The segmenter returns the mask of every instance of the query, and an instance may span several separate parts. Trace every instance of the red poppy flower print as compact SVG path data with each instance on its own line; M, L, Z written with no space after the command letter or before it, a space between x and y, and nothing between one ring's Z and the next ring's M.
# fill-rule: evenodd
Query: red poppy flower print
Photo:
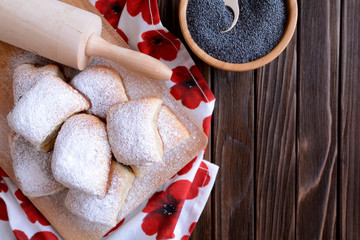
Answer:
M0 175L0 192L7 192L8 191L8 187L3 181L2 177Z
M104 235L104 237L108 236L110 233L116 230L124 223L125 219L122 220L113 228L107 233Z
M4 170L1 167L0 169L0 192L6 192L8 191L8 187L3 181L3 177L8 177Z
M0 220L7 221L9 220L7 211L7 207L5 202L1 197L0 199Z
M33 235L30 239L31 240L58 240L57 236L51 232L47 231L41 231L43 232L38 232ZM29 239L25 233L23 231L15 229L13 232L17 240L29 240Z
M196 161L197 157L196 157L193 159L184 167L176 174L181 175L183 175L189 172L193 166L194 162Z
M127 10L130 15L134 17L141 13L142 17L147 24L155 25L159 23L160 22L160 18L158 10L157 1L158 0L132 0L127 2Z
M190 226L189 229L189 233L191 234L195 227L197 222L193 222ZM181 239L182 240L188 240L190 237L190 235L184 235Z
M57 236L51 232L47 231L41 231L43 232L38 232L31 237L30 240L58 240Z
M13 229L13 232L17 240L28 240L28 237L27 236L23 231L15 229L14 231Z
M209 136L211 121L211 119L212 115L211 115L207 117L203 120L203 124L202 125L204 133L207 135L208 138Z
M175 59L180 48L180 41L173 35L169 32L162 30L152 30L150 31L144 32L141 36L144 41L138 43L138 47L139 51L160 60L160 58L167 61L171 61Z
M5 171L1 168L0 169L0 176L4 177L8 177L8 176Z
M201 101L209 102L215 99L213 94L201 74L197 67L194 65L188 70L185 66L180 66L173 69L173 74L170 80L177 84L171 87L170 92L176 100L181 100L183 105L190 109L194 109L199 106Z
M194 222L190 225L189 230L190 235L193 231L197 223L198 222Z
M46 226L50 225L46 218L39 212L29 200L21 191L22 190L18 190L15 192L15 196L21 201L20 206L22 207L30 222L35 223L37 220L41 225Z
M121 29L117 28L117 32L126 43L128 44L128 37L126 35Z
M146 235L152 236L157 232L156 239L165 239L174 238L174 233L173 233L183 206L184 202L187 198L187 194L189 189L191 185L191 182L187 180L180 180L171 184L165 191L161 191L154 194L149 200L147 204L143 210L144 213L148 213L145 217L141 226Z
M118 25L121 14L126 2L126 0L100 0L95 3L95 6L100 12L108 21L112 26L112 27L116 29Z
M190 189L187 197L188 199L192 199L198 196L199 190L200 187L204 187L209 184L210 180L210 177L207 165L203 162L201 162L200 166L196 174Z

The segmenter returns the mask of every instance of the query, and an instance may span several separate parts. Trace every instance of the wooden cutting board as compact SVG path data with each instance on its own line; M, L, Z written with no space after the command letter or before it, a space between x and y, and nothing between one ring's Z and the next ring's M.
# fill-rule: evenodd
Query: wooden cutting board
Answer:
M128 71L121 67L104 59L97 58L93 60L92 64L101 64L108 65L116 69L122 77L126 91L130 99L153 97L161 97L166 105L170 108L189 131L191 135L189 139L172 150L166 153L164 157L165 164L154 164L143 178L136 178L127 198L125 205L120 212L118 218L119 222L144 201L162 185L204 149L207 143L207 137L203 132L186 113L182 107L170 94L168 89L164 86L162 82L151 80ZM8 144L8 134L10 131L6 118L7 115L13 107L12 84L12 76L14 68L19 64L24 63L35 63L42 64L51 63L49 61L4 43L0 41L0 145L0 165L14 182L16 183L12 167L12 161ZM32 202L42 213L49 221L56 230L66 239L99 239L111 229L105 226L87 221L72 214L64 207L64 200L67 190L60 193L45 197L33 198L29 198ZM121 38L106 20L102 17L103 23L102 37L110 42L124 47L128 47L126 43ZM65 0L64 2L100 15L98 11L86 0ZM60 66L64 71L65 75L73 75L76 71L66 67Z

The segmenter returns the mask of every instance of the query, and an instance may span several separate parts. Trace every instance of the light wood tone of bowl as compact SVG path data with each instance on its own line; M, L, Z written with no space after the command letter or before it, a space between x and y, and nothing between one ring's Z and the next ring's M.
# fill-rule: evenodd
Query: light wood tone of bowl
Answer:
M289 43L294 33L296 26L298 14L298 8L296 0L286 0L287 6L287 21L284 33L280 41L269 53L262 57L256 60L250 62L244 63L230 63L219 60L209 55L203 50L198 46L192 38L190 32L188 28L186 15L188 0L180 0L179 13L179 18L181 30L183 34L184 38L188 45L195 54L201 59L208 64L212 66L223 70L240 72L253 70L261 67L269 63L279 56Z

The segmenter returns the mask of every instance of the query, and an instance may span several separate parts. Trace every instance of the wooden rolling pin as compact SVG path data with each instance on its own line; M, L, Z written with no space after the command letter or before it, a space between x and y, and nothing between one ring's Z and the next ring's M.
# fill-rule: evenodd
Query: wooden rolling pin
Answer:
M169 80L172 74L172 70L159 60L133 50L119 47L109 43L100 37L102 26L101 18L94 14L61 2L53 0L0 0L0 40L66 65L77 69L82 70L89 64L92 56L99 56L110 60L132 71L136 72L153 79L162 80Z

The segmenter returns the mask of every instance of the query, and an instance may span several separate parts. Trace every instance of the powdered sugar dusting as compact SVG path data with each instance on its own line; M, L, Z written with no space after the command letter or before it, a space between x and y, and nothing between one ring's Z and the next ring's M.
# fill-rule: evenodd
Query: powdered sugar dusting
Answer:
M104 196L106 192L106 186L110 169L111 157L111 153L110 146L108 142L105 124L101 120L94 116L86 114L79 114L71 117L64 123L59 133L55 143L54 151L52 161L52 169L55 179L70 188L74 188L95 195Z
M186 128L185 128L177 118L170 110L167 106L162 106L160 110L157 123L158 125L158 129L164 145L164 151L166 152L177 146L179 144L186 139L190 137L190 135Z
M112 67L119 72L122 78L126 93L129 99L137 99L155 97L161 97L163 101L191 134L189 138L164 154L164 163L156 163L151 165L143 178L135 178L133 186L130 190L125 205L120 211L117 219L120 220L127 215L155 191L159 187L194 157L206 145L206 138L199 127L197 127L180 105L169 93L169 89L161 82L148 79L137 74L129 71L120 66L102 58L94 57L90 65L106 65ZM46 217L53 220L62 231L61 232L66 238L81 237L86 236L89 238L93 237L95 232L101 231L102 232L109 230L108 226L93 223L78 217L66 210L64 204L64 200L67 190L63 192L46 197L47 201L42 204L35 205L42 211L44 210ZM15 65L9 63L9 67L17 66L21 63L35 63L43 65L49 63L50 61L29 53L25 52L16 57ZM78 71L70 68L64 67L64 74L67 79L71 79ZM48 209L54 208L54 211ZM10 69L10 72L14 70Z
M157 126L163 143L164 151L165 152L169 151L174 148L182 142L190 137L188 130L184 126L172 112L169 108L162 104L158 117L157 122ZM134 165L130 165L137 177L143 177L147 172L149 168L153 163L147 163L149 164Z
M93 114L105 120L109 107L117 103L122 102L128 100L118 72L106 66L95 65L87 68L74 77L70 83L75 88L86 96L90 100L91 104L91 108L87 110L87 113Z
M15 69L22 64L26 64L27 63L39 65L56 64L54 61L50 60L30 52L20 49L16 49L10 60L8 65L10 69L7 70L11 73L15 72L14 71L14 69Z
M120 75L122 79L122 82L126 91L128 98L132 100L137 99L162 97L160 93L162 90L161 86L157 85L162 81L151 80L140 75L130 71L108 60L98 57L94 57L90 65L103 65L108 66L116 70ZM165 91L168 92L168 90Z
M111 226L112 227L116 225L117 216L120 209L124 204L126 197L134 179L134 175L125 167L120 164L112 161L109 179L109 188L104 198L88 194L78 190L69 189L70 190L65 200L66 207L73 213L87 220L98 223Z
M22 64L17 67L14 71L13 79L13 88L14 102L16 103L20 97L32 87L42 76L47 75L52 75L57 76L63 79L64 81L64 77L63 75L60 71L58 66L53 64L47 65L41 67L37 67L33 64Z
M55 180L52 174L51 167L51 160L52 152L47 153L38 151L25 139L18 134L13 133L10 139L10 143L12 151L13 165L14 172L19 186L25 195L33 197L37 197L53 194L66 188Z
M150 98L146 99L142 99L129 101L117 104L111 107L108 113L107 120L107 128L109 136L109 140L114 154L117 160L118 161L126 165L136 165L154 162L162 162L163 152L161 140L157 128L156 121L162 102L162 100L158 98Z
M119 213L118 220L121 220L137 207L178 171L194 158L206 146L207 140L206 135L202 132L201 127L197 126L193 120L189 117L182 107L171 95L168 89L163 82L149 79L141 76L103 58L94 57L91 64L96 65L100 64L112 67L120 73L128 98L132 100L136 99L156 97L161 97L165 105L171 110L190 133L190 137L182 142L174 148L165 153L163 159L164 163L154 163L148 168L146 174L141 178L135 178L133 186L129 192L126 203Z
M11 128L16 132L20 134L33 144L38 149L40 149L45 140L56 131L61 124L69 117L73 114L89 108L89 103L84 97L59 78L55 76L45 75L27 92L19 100L8 116L8 121Z

